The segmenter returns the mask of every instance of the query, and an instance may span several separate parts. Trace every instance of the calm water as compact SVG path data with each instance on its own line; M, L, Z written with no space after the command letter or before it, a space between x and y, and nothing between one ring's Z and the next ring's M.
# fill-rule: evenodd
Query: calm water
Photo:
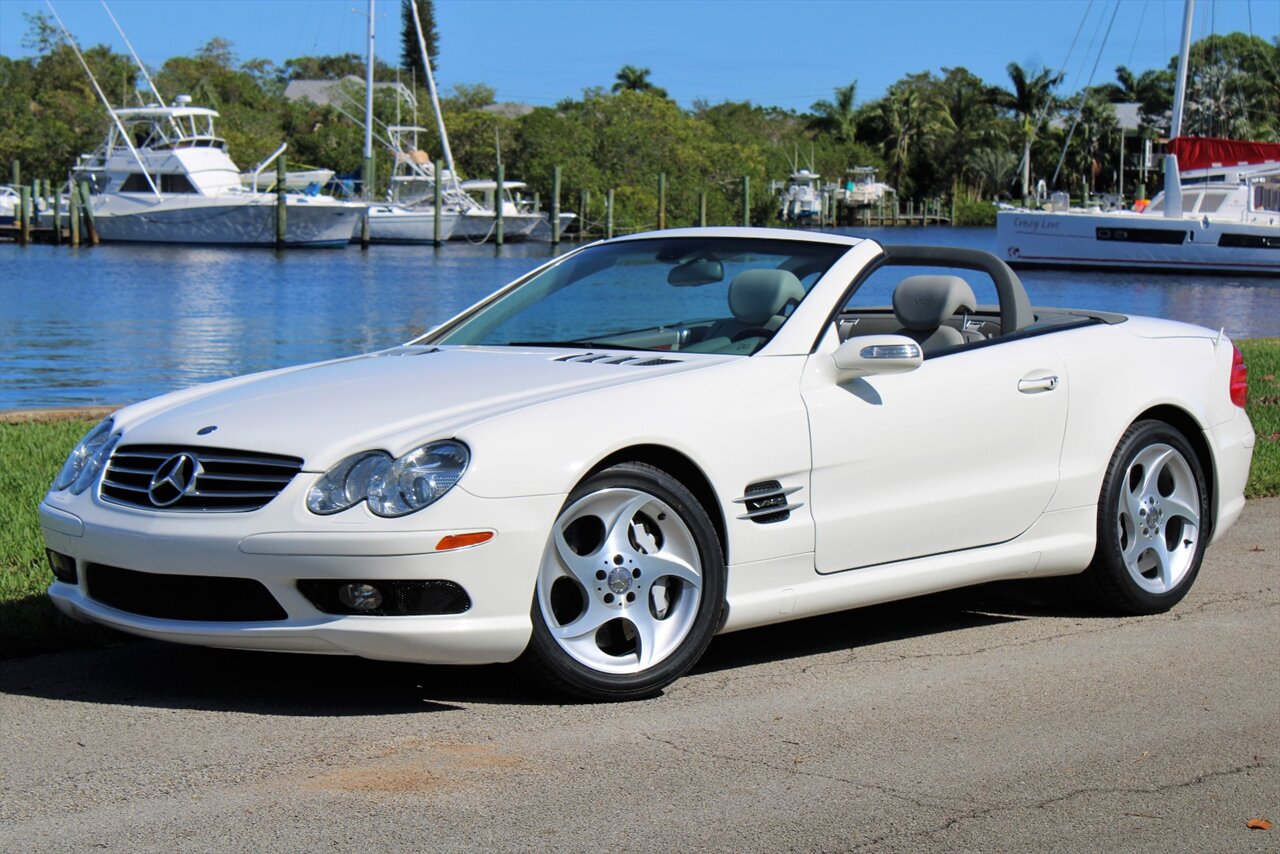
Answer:
M112 246L78 250L0 245L0 409L128 403L170 390L233 375L371 350L403 342L548 259L552 253L545 242L506 246L497 255L493 247L463 244L440 248L378 246L364 253L358 249L299 251ZM1233 337L1280 336L1280 281L1241 277L1021 271L1033 304L1084 307L1183 320L1225 330ZM940 243L992 250L995 230L934 227L923 229L851 229L887 243Z

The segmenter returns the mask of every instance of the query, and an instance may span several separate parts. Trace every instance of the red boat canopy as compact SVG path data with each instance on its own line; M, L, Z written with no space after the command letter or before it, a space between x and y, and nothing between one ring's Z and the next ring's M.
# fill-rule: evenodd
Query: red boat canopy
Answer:
M1280 163L1280 144L1241 141L1213 138L1179 137L1168 141L1167 152L1177 155L1179 171L1187 171L1223 167Z

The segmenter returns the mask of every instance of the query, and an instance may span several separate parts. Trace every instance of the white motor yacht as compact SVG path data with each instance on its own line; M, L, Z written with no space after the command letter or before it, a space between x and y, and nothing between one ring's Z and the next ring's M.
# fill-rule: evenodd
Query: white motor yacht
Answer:
M230 245L275 245L276 195L243 187L240 170L227 153L225 141L217 136L213 122L219 115L215 110L191 106L189 96L179 96L173 105L111 110L113 120L103 143L95 153L82 158L75 171L77 177L92 180L91 209L102 241ZM326 195L286 195L286 246L346 246L366 208L363 204L339 201Z
M791 173L789 183L779 196L780 205L778 215L780 221L801 225L808 225L821 216L822 202L818 181L821 176L807 168L800 168Z
M458 221L453 237L478 242L493 239L496 232L497 182L491 179L476 179L462 182L457 186L471 198L474 204L467 206L461 206L457 209ZM520 191L527 186L523 181L505 181L503 187L502 207L504 240L515 241L526 239L545 218L543 214L532 211L529 206L520 196Z
M875 167L862 166L850 168L849 177L839 199L848 207L864 207L877 205L887 194L891 194L895 191L889 184L878 181Z

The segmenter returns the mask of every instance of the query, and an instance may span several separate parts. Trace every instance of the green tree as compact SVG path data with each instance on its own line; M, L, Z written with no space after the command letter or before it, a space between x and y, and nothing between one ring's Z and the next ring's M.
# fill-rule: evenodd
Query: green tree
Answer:
M880 130L880 140L888 164L890 181L903 195L916 189L910 174L913 155L931 137L954 131L954 125L945 105L931 89L930 82L931 76L927 74L913 75L892 85L875 107L875 113Z
M402 36L401 66L414 72L418 81L425 82L426 77L413 16L413 4L416 4L426 47L430 60L431 69L434 73L438 68L439 39L434 18L433 0L401 0Z
M648 78L651 72L650 68L640 68L630 65L625 65L618 72L611 91L617 93L625 91L646 93L662 98L667 98L667 91L651 82Z
M852 81L848 85L834 88L834 99L817 101L809 107L814 115L809 124L810 128L816 132L829 134L839 142L850 143L855 142L857 123L857 111L855 107L857 85L857 81Z
M1030 192L1032 157L1032 146L1040 134L1056 101L1054 90L1061 82L1063 76L1045 68L1029 76L1026 69L1016 63L1011 63L1006 67L1013 89L997 91L997 103L1013 112L1019 121L1023 146L1022 165L1022 194L1025 198Z

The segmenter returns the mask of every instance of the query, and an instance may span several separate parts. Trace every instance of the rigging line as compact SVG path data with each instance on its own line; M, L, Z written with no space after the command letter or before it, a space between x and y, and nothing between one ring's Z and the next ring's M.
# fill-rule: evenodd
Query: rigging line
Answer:
M1145 15L1149 4L1149 0L1144 0L1137 28L1135 30L1133 43L1125 66L1132 69L1133 58L1136 52L1137 45L1142 32L1142 26L1145 20Z
M1088 63L1088 57L1093 53L1093 49L1105 19L1105 9L1100 16L1098 24L1095 28L1088 47L1081 58L1081 66L1074 79L1073 83L1068 89L1074 89L1078 86L1084 70ZM1103 44L1098 50L1097 58L1100 59L1105 42L1105 36ZM1094 68L1096 69L1097 60L1095 60Z
M1060 79L1064 79L1073 52L1090 14L1094 0L1089 0L1074 37L1057 75ZM1035 126L1038 129L1045 119L1051 107L1052 99L1048 99L1042 106L1036 117ZM1020 161L1019 170L1023 167Z
M1120 6L1120 0L1116 0L1115 5L1096 59L1088 81L1081 93L1080 104L1071 128L1069 132L1052 179L1051 184L1055 186L1066 155L1067 149L1075 130L1079 123L1087 97L1088 89L1095 75Z
M157 97L157 105L162 106L166 103L136 52L127 36L108 6L106 0L100 0L101 4L124 41L140 71L152 92Z

